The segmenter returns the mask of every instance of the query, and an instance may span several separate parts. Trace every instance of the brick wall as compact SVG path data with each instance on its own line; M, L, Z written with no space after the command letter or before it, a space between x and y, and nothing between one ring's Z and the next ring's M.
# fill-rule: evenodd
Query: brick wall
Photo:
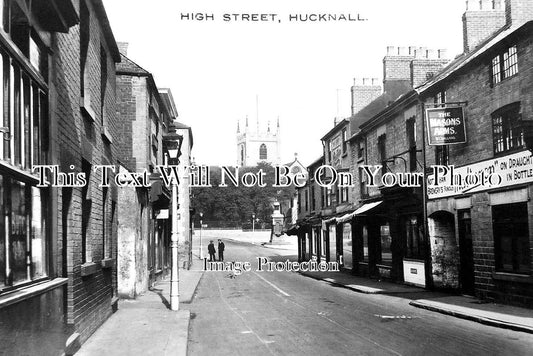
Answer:
M81 172L82 157L93 165L102 164L115 164L116 145L107 143L102 136L105 124L108 134L112 138L117 136L115 97L115 68L109 45L105 42L101 27L91 2L87 2L90 12L90 41L87 64L89 82L86 87L91 95L91 108L94 112L94 121L83 116L80 107L80 34L79 25L70 29L69 33L54 35L51 87L51 101L56 101L51 110L52 121L56 123L55 137L57 151L53 153L64 172L71 172L70 165L74 165L74 171ZM103 256L103 194L99 182L100 174L91 173L89 195L92 201L87 230L87 261L90 266L92 273L82 277L82 271L87 265L83 266L82 245L82 188L73 188L71 199L63 199L63 195L70 189L64 188L58 193L57 206L58 214L57 231L61 234L58 245L61 257L59 267L63 275L69 278L66 296L67 302L67 323L73 326L75 330L81 334L81 342L85 341L104 321L112 312L112 299L116 294L116 268L102 268L101 263ZM100 52L101 45L107 53L107 84L104 107L105 119L101 111ZM107 222L112 225L110 238L112 259L116 261L116 222ZM116 202L116 189L109 188L108 198ZM108 219L110 217L111 205L109 205ZM63 207L69 211L63 212Z

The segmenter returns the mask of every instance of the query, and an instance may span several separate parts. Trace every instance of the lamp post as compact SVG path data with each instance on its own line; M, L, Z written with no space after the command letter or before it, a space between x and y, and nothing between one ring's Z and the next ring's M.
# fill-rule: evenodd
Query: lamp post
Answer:
M172 222L171 245L171 270L170 293L170 302L171 310L175 311L179 310L179 272L178 249L178 192L177 190L178 186L177 177L172 177L172 200L171 204L172 208ZM179 157L181 154L181 147L183 140L183 136L175 133L165 135L164 140L167 151L170 165L179 165Z
M199 249L200 247L199 256L202 261L203 259L203 253L202 238L203 220L202 221L203 215L203 214L204 213L200 212L200 238Z
M255 214L252 214L252 231L255 232Z

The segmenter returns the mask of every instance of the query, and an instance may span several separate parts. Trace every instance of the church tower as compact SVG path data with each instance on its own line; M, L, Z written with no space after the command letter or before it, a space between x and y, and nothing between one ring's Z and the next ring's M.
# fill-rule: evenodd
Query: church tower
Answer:
M237 166L255 166L261 162L266 162L272 165L280 165L280 126L278 118L275 128L272 128L269 121L267 128L261 128L258 121L254 131L249 127L248 117L246 117L244 129L241 129L240 121L237 124Z

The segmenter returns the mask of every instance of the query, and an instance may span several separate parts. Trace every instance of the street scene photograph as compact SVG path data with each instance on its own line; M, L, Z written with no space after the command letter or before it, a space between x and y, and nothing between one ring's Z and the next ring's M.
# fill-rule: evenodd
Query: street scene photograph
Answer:
M270 0L0 0L0 329L0 356L200 355L533 355L533 164L533 0Z

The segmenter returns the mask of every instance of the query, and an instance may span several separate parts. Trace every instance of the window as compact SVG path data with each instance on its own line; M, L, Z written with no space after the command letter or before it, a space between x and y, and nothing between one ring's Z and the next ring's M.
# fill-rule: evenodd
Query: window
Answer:
M492 84L494 85L499 83L503 80L513 76L518 73L517 49L516 45L511 47L510 47L504 52L499 54L492 59Z
M259 151L259 159L262 160L266 160L267 158L267 148L265 144L261 144Z
M49 210L47 206L47 191L35 187L28 181L22 181L0 172L0 212L3 216L0 220L0 291L45 277L47 273L47 225L46 212Z
M380 231L381 249L380 264L386 265L388 266L392 266L392 256L391 245L392 239L390 235L389 223L380 227Z
M82 227L82 262L84 263L92 261L92 257L88 248L89 240L88 242L89 226L91 211L92 202L91 191L91 165L87 160L82 160L82 170L85 174L87 182L82 188L82 207L81 211Z
M111 211L109 211L109 206L110 201L107 187L102 187L102 204L103 209L102 216L102 232L103 254L102 258L104 259L111 258L111 249L112 245L111 241L113 221L115 212L115 202L111 202Z
M364 141L360 141L358 144L358 158L359 160L363 160L364 159L365 149L365 143Z
M447 98L446 91L444 90L440 90L434 97L434 107L445 107L445 105Z
M332 157L332 143L330 140L328 143L328 162L331 163Z
M307 189L305 192L305 211L308 211L309 209L309 195Z
M435 146L435 164L438 165L443 165L445 166L449 164L449 147L446 145Z
M244 146L241 146L240 154L241 160L241 165L244 165Z
M344 129L342 131L342 153L345 154L347 150L347 131L348 130Z
M415 215L405 218L405 228L407 240L407 246L406 257L416 259L424 259L426 250L425 245L425 240L423 232L421 231L422 225L418 225L422 223L422 219Z
M367 185L365 181L365 176L366 176L361 167L359 170L359 183L360 193L361 197L367 197L368 195L368 189Z
M311 207L312 211L316 210L315 193L315 188L313 185L311 188Z
M406 121L406 127L407 141L409 149L409 168L411 172L416 171L417 167L416 137L416 121L414 116Z
M344 187L340 189L341 203L348 202L349 200L349 190L348 192L349 187Z
M379 161L380 161L382 166L383 166L381 171L383 175L387 170L387 166L386 145L386 134L383 134L378 137L378 149Z
M366 225L364 225L362 229L363 249L363 261L368 262L369 257L368 238L368 230Z
M528 220L527 203L519 203L494 206L492 207L493 227L495 248L496 270L504 272L530 274L530 250Z
M504 107L492 114L493 126L493 138L494 152L495 154L509 151L518 150L524 146L523 130L520 124L521 115L520 110L520 103L515 103Z

